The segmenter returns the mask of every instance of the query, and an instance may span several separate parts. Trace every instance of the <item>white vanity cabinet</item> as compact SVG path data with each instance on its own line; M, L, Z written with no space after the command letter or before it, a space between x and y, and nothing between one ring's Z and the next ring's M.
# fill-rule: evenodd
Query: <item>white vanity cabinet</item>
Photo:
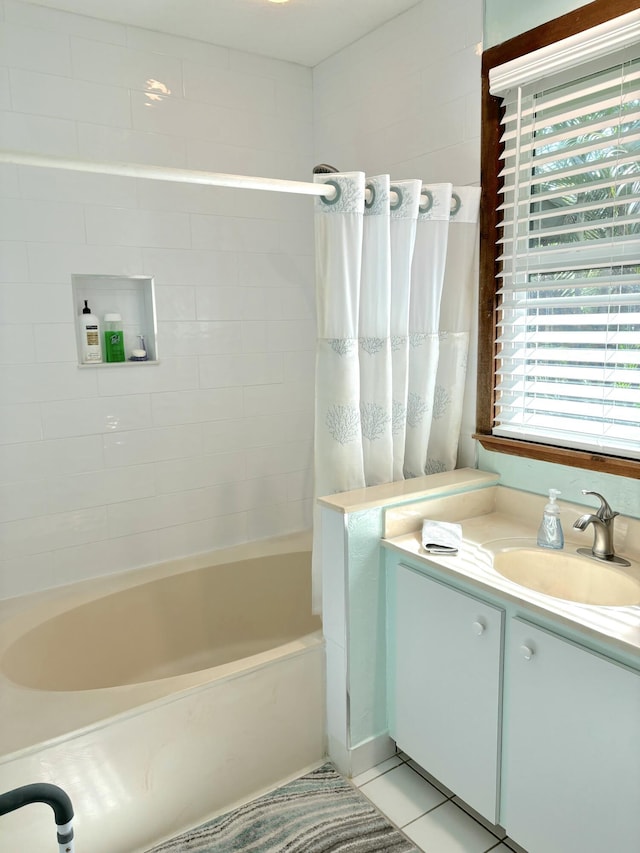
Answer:
M512 838L532 853L595 853L640 851L640 673L518 618L509 619L506 647L502 806L500 822Z
M390 665L392 683L390 717L390 732L399 747L491 822L497 822L501 691L501 652L504 611L401 564L390 567L395 605L391 614Z

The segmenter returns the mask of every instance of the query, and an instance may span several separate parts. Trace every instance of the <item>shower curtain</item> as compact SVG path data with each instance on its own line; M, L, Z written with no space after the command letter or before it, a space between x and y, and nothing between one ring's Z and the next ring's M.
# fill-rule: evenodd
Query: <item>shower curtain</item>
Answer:
M424 185L418 180L391 181L389 174L368 178L361 172L314 175L315 181L330 184L337 190L333 199L317 196L315 204L317 330L315 444L315 494L319 496L453 469L456 465L471 324L475 313L476 253L480 189L476 187L455 188L447 183ZM317 525L314 534L314 610L320 610L319 557L320 534Z

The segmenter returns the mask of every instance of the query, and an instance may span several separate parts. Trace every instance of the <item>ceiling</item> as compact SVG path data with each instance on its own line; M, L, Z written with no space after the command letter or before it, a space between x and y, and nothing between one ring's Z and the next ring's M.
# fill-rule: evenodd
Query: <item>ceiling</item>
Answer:
M302 64L313 67L323 60L420 2L420 0L291 0L285 3L275 3L268 0L31 0L39 5L209 42L214 44Z

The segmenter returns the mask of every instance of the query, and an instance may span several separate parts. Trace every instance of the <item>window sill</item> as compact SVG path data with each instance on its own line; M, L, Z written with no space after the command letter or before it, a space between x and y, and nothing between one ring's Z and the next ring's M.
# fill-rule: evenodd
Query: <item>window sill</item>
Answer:
M472 437L479 441L485 450L539 460L562 465L607 473L631 478L640 479L640 461L598 454L565 448L506 438L476 432Z

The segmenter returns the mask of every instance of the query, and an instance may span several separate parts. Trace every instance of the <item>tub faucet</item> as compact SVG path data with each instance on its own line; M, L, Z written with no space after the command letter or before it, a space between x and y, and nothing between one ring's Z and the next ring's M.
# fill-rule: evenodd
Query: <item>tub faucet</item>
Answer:
M623 565L630 566L629 562L615 555L613 544L614 519L619 513L613 511L604 497L596 492L588 490L582 490L582 494L588 494L596 496L600 501L601 505L595 513L587 513L583 515L574 522L573 527L583 531L592 523L594 534L594 540L592 548L579 548L577 552L596 559Z

